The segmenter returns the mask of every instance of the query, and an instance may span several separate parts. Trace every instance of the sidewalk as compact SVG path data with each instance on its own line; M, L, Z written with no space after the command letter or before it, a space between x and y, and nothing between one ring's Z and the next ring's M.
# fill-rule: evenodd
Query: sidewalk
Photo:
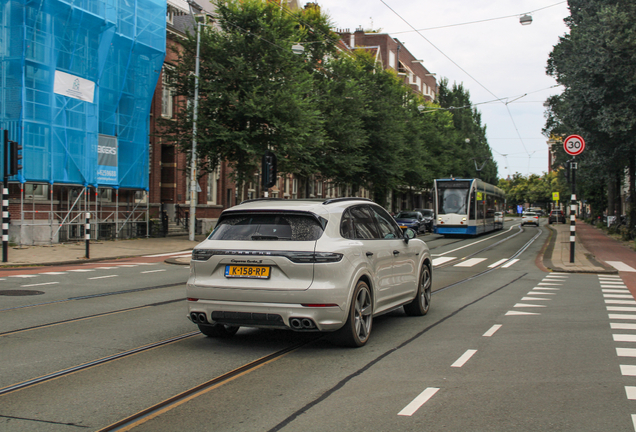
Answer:
M43 246L10 247L8 253L8 263L0 263L0 268L32 266L67 265L139 256L173 253L191 250L206 237L200 235L195 237L195 241L189 241L188 236L180 236L160 238L148 238L112 241L92 241L90 245L90 259L86 259L86 248L84 242ZM628 255L630 251L595 227L577 221L575 253L575 262L570 264L570 224L546 225L550 233L547 243L537 261L549 271L583 273L617 273L616 269L602 261L597 256L610 247L619 251L623 250ZM173 264L189 265L190 256L174 257L165 260ZM636 258L636 252L631 251L631 255Z
M84 242L38 246L10 247L8 251L8 262L0 264L0 268L28 266L43 266L77 264L131 257L186 251L191 250L206 237L202 235L197 235L194 241L189 241L188 236L180 236L156 238L147 238L111 241L91 241L89 249L90 259L86 259L86 247ZM173 259L175 264L189 265L189 257L185 258Z
M599 259L595 253L598 242L585 241L599 235L605 238L610 242L614 242L621 246L620 243L612 239L596 228L581 221L577 221L576 228L575 254L574 263L570 263L570 226L569 221L564 224L556 224L546 225L549 229L551 233L543 255L543 265L548 269L556 272L579 273L605 273L618 274L617 270Z

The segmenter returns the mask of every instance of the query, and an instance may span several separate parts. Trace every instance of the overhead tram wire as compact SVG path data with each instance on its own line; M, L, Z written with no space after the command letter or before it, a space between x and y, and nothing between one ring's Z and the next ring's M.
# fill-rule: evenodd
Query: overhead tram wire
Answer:
M411 33L415 31L425 31L441 29L474 24L499 20L511 18L516 18L523 14L518 14L505 16L468 22L441 26L422 29L398 32L392 32L392 34L400 34ZM536 12L556 6L567 2L565 1L560 1L560 2L541 8L531 11L525 12L525 14L532 14Z
M469 73L427 38L404 18L391 7L383 0L379 0L399 18L411 28L422 38L446 58L459 69L463 72L485 90L490 94L500 101L504 104L510 116L518 136L527 155L530 159L531 156L526 147L521 137L516 124L508 107L508 104L501 98L496 95L478 80Z

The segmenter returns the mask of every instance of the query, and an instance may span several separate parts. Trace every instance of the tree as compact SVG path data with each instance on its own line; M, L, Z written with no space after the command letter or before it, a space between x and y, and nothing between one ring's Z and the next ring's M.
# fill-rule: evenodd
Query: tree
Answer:
M447 79L442 79L439 84L438 101L440 106L451 111L456 133L452 150L455 155L454 162L450 168L453 175L457 177L478 177L487 182L495 184L497 180L497 166L492 157L492 153L486 138L486 127L481 125L481 115L477 109L472 107L469 92L460 84L455 83L450 88Z
M634 136L636 121L636 35L633 29L633 24L636 17L636 4L627 0L569 0L571 15L565 21L571 32L563 36L553 50L548 61L547 73L555 78L565 88L562 94L548 100L549 106L548 121L545 128L547 134L555 132L577 133L586 139L586 151L579 159L581 168L589 164L597 168L604 166L604 170L587 171L595 179L596 189L605 180L610 187L617 176L627 166L630 182L630 228L634 227L636 216L634 176L636 172L636 142ZM594 147L598 151L588 151Z
M269 149L279 156L279 171L309 175L315 171L314 150L323 143L322 116L313 90L314 64L325 55L334 50L336 38L330 32L327 18L310 9L294 14L284 13L277 4L256 0L232 0L216 2L218 18L217 26L205 26L201 33L201 62L199 78L199 106L197 126L197 159L201 171L211 171L219 161L228 161L239 185L257 171L262 154ZM196 50L196 37L190 34L178 56L178 63L168 70L175 94L192 100L194 86L192 73ZM192 138L192 105L181 106L182 115L177 116L176 121L164 121L164 137L178 143L183 152L190 154ZM292 53L291 46L299 41L308 41L306 55L298 57Z

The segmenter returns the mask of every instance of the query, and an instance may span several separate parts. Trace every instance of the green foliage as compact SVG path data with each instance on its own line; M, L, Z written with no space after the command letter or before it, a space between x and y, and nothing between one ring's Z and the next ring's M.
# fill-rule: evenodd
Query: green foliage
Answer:
M498 186L506 192L506 200L508 207L516 208L517 204L524 206L528 204L533 207L549 208L552 201L552 192L559 192L561 202L569 199L568 187L561 181L558 172L550 172L540 176L533 174L527 177L523 176L519 173L515 173L511 179L499 179Z
M564 88L563 94L548 99L549 108L544 134L563 137L573 133L582 135L586 141L586 150L581 156L577 156L580 170L577 174L577 192L593 204L593 211L597 214L604 208L603 199L606 184L624 173L626 166L633 172L636 144L634 133L636 122L636 33L633 28L636 17L636 4L628 0L569 0L571 15L565 21L570 30L555 46L548 60L547 73L555 78ZM561 165L570 158L563 150L559 148L556 164ZM632 184L630 195L634 195Z
M368 187L380 203L390 190L406 187L417 189L433 187L433 179L450 175L476 177L473 159L481 166L491 155L477 110L446 111L414 94L394 72L383 70L372 55L360 49L346 54L336 50L337 35L331 32L329 18L312 6L294 13L281 9L277 3L258 0L216 0L217 18L214 26L203 26L200 36L199 104L197 123L197 164L201 172L210 171L221 161L229 162L236 181L244 182L258 171L262 154L268 149L277 154L279 172L296 174L301 177L317 175L336 183ZM175 142L191 160L193 119L193 104L184 102L194 98L194 75L197 42L195 34L189 34L182 48L175 51L177 59L167 73L175 94L181 102L175 119L162 121L164 142ZM441 88L441 103L470 105L469 95L460 84L447 91L445 80ZM492 182L496 177L496 165L490 158L481 172L481 179ZM306 50L301 56L292 53L291 46L300 42Z

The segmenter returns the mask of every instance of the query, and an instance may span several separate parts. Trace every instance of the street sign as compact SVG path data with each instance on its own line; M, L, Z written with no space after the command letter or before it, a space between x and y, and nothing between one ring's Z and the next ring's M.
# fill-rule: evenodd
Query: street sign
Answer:
M554 192L552 194L554 202L555 201L559 201L559 192Z
M569 135L564 141L564 150L569 154L575 156L581 154L585 148L585 141L581 136L577 135Z

